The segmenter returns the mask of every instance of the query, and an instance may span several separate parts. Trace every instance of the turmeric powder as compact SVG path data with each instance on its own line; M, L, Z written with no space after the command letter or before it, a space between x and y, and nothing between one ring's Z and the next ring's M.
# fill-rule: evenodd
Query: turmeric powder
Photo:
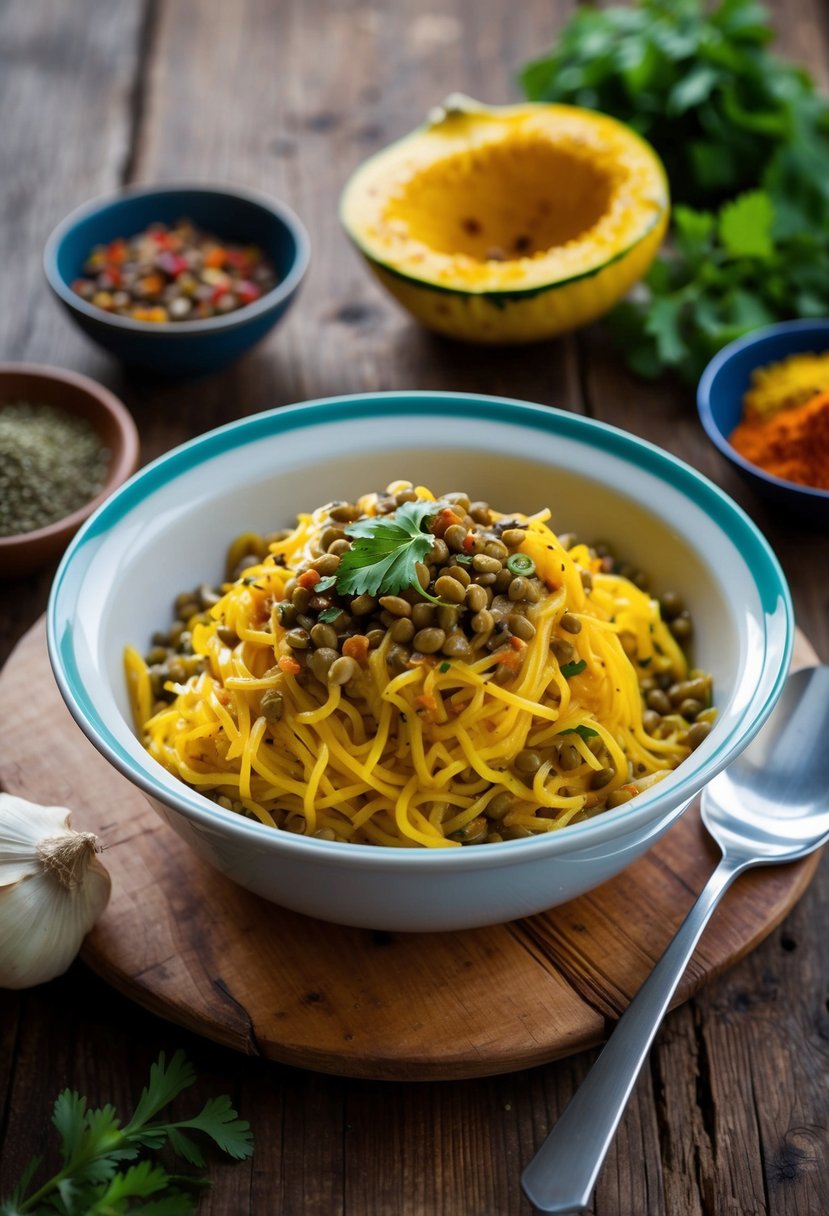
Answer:
M804 403L829 386L829 350L818 353L799 352L775 363L758 368L752 374L750 386L743 397L743 410L745 418L760 421L770 418L781 409L789 409Z
M766 472L788 481L824 490L829 490L829 389L817 393L801 404L781 410L765 420L749 417L738 425L730 436L730 441L735 450L747 460Z

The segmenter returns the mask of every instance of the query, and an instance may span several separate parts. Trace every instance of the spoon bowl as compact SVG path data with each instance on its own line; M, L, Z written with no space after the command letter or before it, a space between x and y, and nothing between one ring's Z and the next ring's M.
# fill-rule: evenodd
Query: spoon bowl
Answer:
M789 677L773 712L758 736L729 767L716 776L703 791L701 803L702 819L724 854L731 858L744 857L745 866L788 862L808 853L829 839L829 728L829 666L800 669Z
M564 1214L584 1211L634 1085L658 1029L700 937L722 895L737 875L754 866L788 862L806 856L829 839L829 666L802 669L789 676L776 705L760 732L729 768L718 774L702 792L702 820L720 847L723 857L651 974L623 1014L593 1068L522 1175L523 1190L539 1212Z

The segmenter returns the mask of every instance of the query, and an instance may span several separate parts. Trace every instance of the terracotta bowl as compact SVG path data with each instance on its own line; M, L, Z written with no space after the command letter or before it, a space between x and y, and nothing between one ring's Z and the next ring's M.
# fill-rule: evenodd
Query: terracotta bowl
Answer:
M0 406L19 401L49 405L89 421L99 433L102 443L111 452L107 479L100 493L70 514L42 528L26 533L0 537L0 578L17 577L32 573L57 559L79 527L97 507L135 471L138 463L139 443L136 426L128 410L114 394L88 377L61 369L40 365L17 363L0 363Z

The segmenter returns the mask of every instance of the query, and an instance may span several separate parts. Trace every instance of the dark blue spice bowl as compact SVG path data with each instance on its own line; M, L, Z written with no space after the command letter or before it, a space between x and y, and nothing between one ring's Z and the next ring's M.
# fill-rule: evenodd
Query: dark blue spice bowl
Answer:
M86 204L64 219L49 237L44 250L44 271L53 293L85 334L125 363L169 375L190 376L210 373L235 360L260 340L275 326L293 301L309 263L310 242L303 224L286 205L261 193L216 185L173 184L126 188L115 195ZM272 260L277 272L277 285L255 302L221 316L191 321L152 323L112 314L85 301L70 285L82 274L82 266L95 245L136 235L155 222L170 224L183 218L226 241L257 245Z
M708 364L699 382L697 393L697 404L700 420L710 439L760 496L787 515L792 515L814 527L829 528L829 492L788 481L765 472L742 457L731 445L728 438L742 418L743 396L749 387L755 370L799 353L820 353L829 350L829 318L782 322L761 328L727 345Z

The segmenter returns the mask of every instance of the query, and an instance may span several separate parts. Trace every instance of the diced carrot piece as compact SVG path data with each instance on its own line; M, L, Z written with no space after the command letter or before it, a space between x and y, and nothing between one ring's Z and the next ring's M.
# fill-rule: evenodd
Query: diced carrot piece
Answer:
M448 527L462 522L461 518L450 508L443 508L432 523L429 530L437 537L443 537Z
M305 571L298 577L297 581L299 585L308 590L312 590L322 577L316 569L310 569Z
M352 658L362 666L366 663L369 650L369 642L367 637L363 635L357 634L346 639L342 647L342 652L344 656Z
M292 656L283 656L278 659L278 666L284 673L295 675L301 671L301 665Z

